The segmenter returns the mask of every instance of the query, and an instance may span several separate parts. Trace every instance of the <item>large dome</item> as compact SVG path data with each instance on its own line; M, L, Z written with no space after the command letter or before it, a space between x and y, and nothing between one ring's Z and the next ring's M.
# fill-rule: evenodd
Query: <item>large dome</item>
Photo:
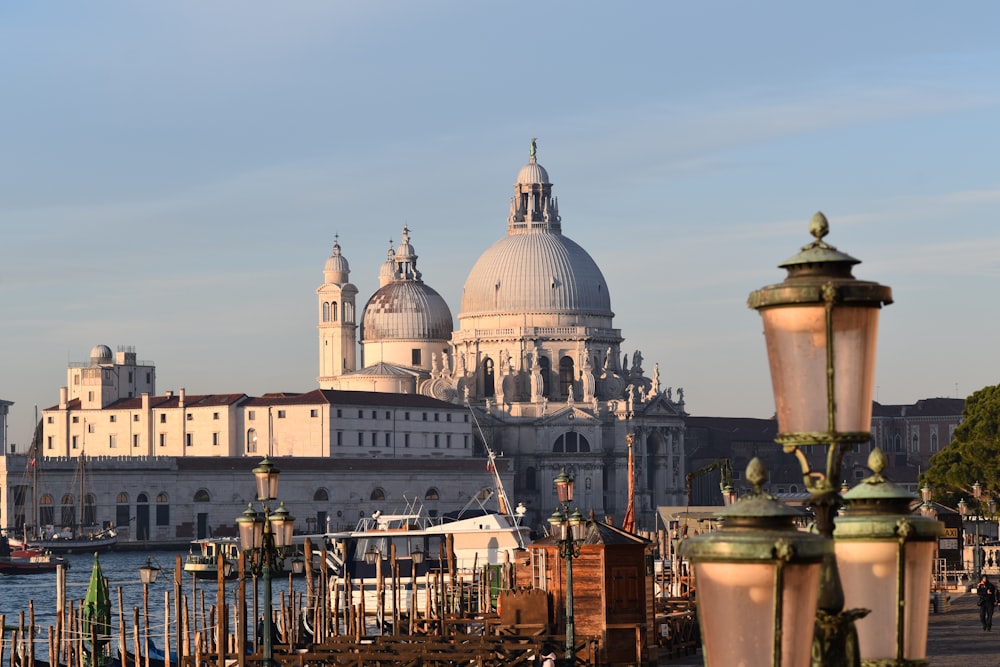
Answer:
M562 312L571 311L612 316L610 298L604 276L590 255L579 244L560 234L544 232L513 234L499 240L480 256L466 280L462 298L462 317L495 312L523 311L542 312Z
M434 290L421 282L411 281L396 281L380 288L368 301L363 315L361 340L365 343L382 340L446 340L450 338L453 326L452 314L443 298Z

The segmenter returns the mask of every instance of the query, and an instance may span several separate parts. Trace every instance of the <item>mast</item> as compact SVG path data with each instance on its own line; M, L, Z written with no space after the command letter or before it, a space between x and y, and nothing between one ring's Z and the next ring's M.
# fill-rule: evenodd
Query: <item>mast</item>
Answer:
M80 512L79 529L81 536L84 529L85 498L84 494L85 490L85 453L81 450L79 470L80 475L79 514Z
M29 465L31 466L32 478L33 520L33 529L36 535L39 533L38 487L38 453L41 436L41 424L38 418L37 404L34 409L35 422L36 426L32 444Z
M466 402L478 431L486 449L488 460L487 467L492 475L498 499L500 513L506 516L513 521L515 526L520 526L520 515L524 513L519 505L518 516L514 516L506 491L496 465L496 454L490 445L483 431L475 412L470 405ZM517 530L515 534L521 549L525 546L521 532Z

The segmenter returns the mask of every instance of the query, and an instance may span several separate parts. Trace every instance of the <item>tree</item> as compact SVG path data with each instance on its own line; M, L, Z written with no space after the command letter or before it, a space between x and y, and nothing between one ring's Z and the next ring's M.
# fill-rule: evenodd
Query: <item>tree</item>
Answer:
M921 484L931 486L935 499L951 506L961 498L972 499L974 483L978 481L983 485L983 501L989 496L1000 497L1000 384L978 390L966 399L961 423L955 430L951 443L931 457L929 469L921 476Z

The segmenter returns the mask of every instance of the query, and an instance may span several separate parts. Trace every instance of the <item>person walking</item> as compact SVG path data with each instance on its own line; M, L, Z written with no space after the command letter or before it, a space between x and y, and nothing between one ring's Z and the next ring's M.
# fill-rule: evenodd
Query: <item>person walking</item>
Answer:
M992 630L992 619L995 608L997 605L997 590L995 585L989 581L988 576L983 574L977 586L978 603L980 611L980 618L984 632Z

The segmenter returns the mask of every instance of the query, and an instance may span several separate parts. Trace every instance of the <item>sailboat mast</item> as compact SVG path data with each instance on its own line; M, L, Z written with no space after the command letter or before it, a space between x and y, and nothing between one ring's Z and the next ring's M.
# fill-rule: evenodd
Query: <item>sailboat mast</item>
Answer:
M32 474L32 478L33 516L33 530L37 535L39 531L38 485L38 451L40 438L37 405L35 405L34 410L35 421L36 427L32 444L30 462Z
M83 451L81 451L80 460L80 487L79 508L80 512L79 529L81 535L84 528L85 522L84 523L85 501L84 493L85 487L85 455Z

